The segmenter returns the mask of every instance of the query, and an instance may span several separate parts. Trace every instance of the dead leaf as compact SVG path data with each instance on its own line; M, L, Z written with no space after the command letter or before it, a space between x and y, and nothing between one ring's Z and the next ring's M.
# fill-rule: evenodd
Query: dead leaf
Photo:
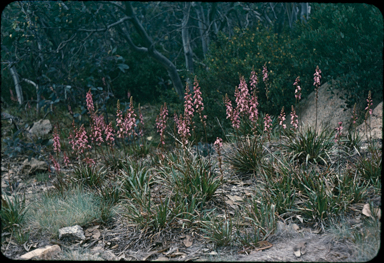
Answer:
M233 206L234 204L235 203L231 200L227 200L224 202L228 205Z
M379 220L381 219L381 209L379 208L375 208L374 211L375 216L376 215Z
M301 228L296 224L292 224L291 226L293 230L297 231Z
M369 204L365 204L363 207L362 212L362 214L368 217L372 217L370 209Z
M183 241L183 243L186 247L190 247L193 243L193 241L190 235L186 235L186 237Z
M156 259L152 261L168 261L170 260L166 257L160 256Z
M99 230L97 229L96 228L93 232L93 233L92 237L97 240L98 239L99 239L101 234Z
M301 223L303 223L303 219L300 215L296 215L296 219L297 217L299 219Z
M228 198L234 202L240 201L239 202L243 201L243 199L241 197L237 196L227 195Z
M300 257L300 256L305 254L306 252L306 248L307 242L302 242L300 243L295 246L294 245L293 251L294 249L294 254L296 257Z

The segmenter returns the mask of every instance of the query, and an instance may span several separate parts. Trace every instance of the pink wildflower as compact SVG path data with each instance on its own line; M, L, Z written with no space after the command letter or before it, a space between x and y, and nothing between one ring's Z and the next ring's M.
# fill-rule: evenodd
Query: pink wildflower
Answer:
M66 153L67 152L63 152L63 159L65 167L69 167L68 166L70 162L69 158Z
M365 110L368 110L369 114L372 115L373 111L371 107L373 104L371 97L371 91L369 91L368 95L368 99L366 100L367 102L367 108L366 106Z
M258 98L256 94L256 91L254 90L253 94L250 99L249 102L249 118L252 122L256 123L258 119L258 110L257 108L259 103L258 102Z
M284 124L282 123L286 120L286 116L284 111L284 107L283 105L280 115L278 117L280 121L279 120L279 125L283 127L283 129L286 129L286 124Z
M244 115L244 114L248 113L249 109L248 100L249 102L249 93L247 85L244 79L244 77L241 77L240 80L239 89L238 87L238 92L235 92L235 95L236 99L235 99L237 106L238 111L239 109L240 114Z
M160 108L160 115L157 116L156 121L157 131L160 135L160 140L161 144L165 145L164 138L164 132L166 128L166 124L168 117L168 112L167 107L165 102L164 104L165 105ZM178 121L175 120L175 121L178 125ZM177 120L177 115L175 115L175 116Z
M112 122L110 122L105 128L104 133L106 137L105 141L106 141L109 146L112 146L113 143L115 139L114 140L114 136L113 131L114 131L112 127Z
M103 115L97 116L94 113L93 119L93 123L92 128L91 126L92 132L91 141L96 143L99 147L103 141L104 142L102 135L102 130L105 130L105 126L104 117Z
M56 125L53 133L53 146L54 150L56 153L57 155L60 151L61 152L60 138L58 133L57 131L57 127Z
M122 111L120 109L120 104L118 99L117 104L116 120L117 136L118 138L122 138L123 136L123 118Z
M297 77L293 85L296 86L295 92L295 96L296 100L297 101L301 99L301 87L299 85L300 80L299 77Z
M204 106L203 102L202 93L200 89L199 84L197 80L197 78L195 75L194 84L194 94L193 98L194 100L193 104L195 105L196 110L199 114L201 122L205 125L205 123L204 119L206 119L206 115L202 116L202 111L204 110Z
M271 116L270 118L269 114L266 114L264 118L264 131L265 131L269 132L270 130L270 128L272 124L271 121L272 123Z
M94 106L92 96L91 90L90 88L86 95L86 100L87 108L91 115L94 113Z
M339 139L341 136L341 132L343 128L342 126L342 122L340 122L339 121L338 126L336 129L335 142L337 143Z
M180 114L179 118L178 119L177 127L178 129L178 133L182 139L182 142L184 145L188 143L188 137L190 137L191 136L190 131L189 125L188 124L188 120L184 117L183 119L183 115Z
M71 132L69 139L70 137L70 141L69 142L72 146L73 152L79 155L83 154L85 149L88 149L93 148L89 145L88 144L88 137L85 129L83 125L77 131L75 127L74 128L75 135L74 136Z
M321 71L317 65L314 75L314 81L313 85L316 86L317 89L320 85L321 73Z
M263 81L266 82L268 81L268 71L266 66L266 62L265 65L264 64L262 72L263 76Z
M219 151L222 147L223 146L222 142L222 138L217 137L216 141L214 143L215 148L216 146L216 151L219 152Z
M252 93L255 89L256 92L257 80L258 82L257 76L253 68L252 69L250 79L250 90Z
M60 173L60 165L51 154L50 156L51 160L53 163L55 171L57 174Z
M240 127L240 118L239 113L237 109L233 109L231 102L226 93L225 98L225 103L226 109L227 119L230 119L232 123L232 125L235 129L239 129ZM237 88L236 89L237 91Z
M270 114L266 114L264 118L264 131L266 131L268 136L268 140L270 141L270 137L271 129L270 129L272 125L272 121L270 116L268 115Z
M294 129L297 129L298 127L298 116L297 116L295 111L293 105L291 105L291 125L293 125Z
M134 113L133 104L133 97L131 97L130 100L130 106L128 110L127 108L126 116L125 116L123 124L124 130L123 132L129 136L134 135L136 135L134 128L137 126L136 121L136 114Z
M192 95L188 92L191 92L187 84L186 89L186 90L184 98L184 116L188 124L191 124L192 118L193 118L194 110L192 98Z

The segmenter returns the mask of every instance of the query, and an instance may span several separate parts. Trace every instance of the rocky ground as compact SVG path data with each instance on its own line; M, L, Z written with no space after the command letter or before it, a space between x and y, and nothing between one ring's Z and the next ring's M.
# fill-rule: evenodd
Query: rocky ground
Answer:
M358 261L365 258L361 251L366 248L361 248L349 239L341 238L333 232L323 232L317 226L303 224L299 216L284 220L279 220L275 234L259 244L258 249L247 249L240 247L230 247L215 248L213 243L208 240L193 228L177 229L170 229L157 233L147 233L137 230L134 224L130 224L118 212L110 224L102 226L92 224L83 228L85 239L80 241L65 242L50 238L34 229L28 229L29 238L24 244L18 244L11 240L11 233L2 233L2 254L11 259L20 259L20 257L38 257L27 253L35 250L39 258L48 259L121 260L136 261L154 260L163 261L217 261ZM27 202L38 202L41 193L47 191L53 187L50 179L46 182L39 182L33 174L22 177L20 171L38 171L38 164L29 164L28 160L11 160L2 158L2 194L9 190L7 179L17 183L16 191L25 193ZM245 199L254 195L258 179L252 178L240 178L233 175L227 166L225 172L226 183L217 190L216 206L223 209L227 206L230 216L234 214L235 209L243 203ZM362 220L367 216L363 214L364 204L355 204L346 222L335 222L335 227L343 228L347 221L348 228L357 228L362 227ZM381 198L377 197L374 201L380 206ZM372 249L373 244L367 240L368 249ZM47 165L40 162L41 166Z

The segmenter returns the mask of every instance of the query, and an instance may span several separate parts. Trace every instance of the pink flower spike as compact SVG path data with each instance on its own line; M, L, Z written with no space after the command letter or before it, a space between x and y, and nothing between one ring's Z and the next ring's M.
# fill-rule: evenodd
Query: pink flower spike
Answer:
M53 145L54 151L58 154L60 152L61 152L60 138L58 133L57 131L57 127L56 125L53 133Z
M167 107L165 102L164 104L165 105L160 108L160 115L157 116L156 121L157 131L160 135L160 140L163 145L165 144L164 139L164 132L166 128L166 124L168 117L168 112ZM176 113L175 116L175 121L178 125L178 121Z
M216 146L216 151L219 152L219 151L222 147L223 146L222 143L222 138L217 137L216 141L214 143L215 148Z
M90 88L86 95L86 100L87 108L90 114L92 115L94 112L94 107L92 95L91 90Z

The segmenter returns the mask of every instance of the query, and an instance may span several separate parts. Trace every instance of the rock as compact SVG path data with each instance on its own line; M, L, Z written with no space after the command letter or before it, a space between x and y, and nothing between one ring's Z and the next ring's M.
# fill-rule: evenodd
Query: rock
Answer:
M33 174L37 172L44 172L48 170L48 165L46 162L37 160L35 158L31 158L31 160L25 159L22 165L21 170L21 174L25 175L29 175Z
M39 137L47 134L52 131L52 126L49 120L47 119L43 120L40 120L36 122L34 122L33 126L29 129L29 133L34 136Z
M75 241L81 240L85 240L85 237L84 232L82 227L78 225L77 225L70 227L66 227L59 229L59 239L65 239L72 242Z
M383 137L382 133L383 121L383 102L380 102L373 111L370 122L366 123L371 126L371 133L372 139L382 139ZM362 139L366 141L368 134L368 138L370 133L368 125L367 134L366 133L366 127L365 123L360 124L356 129L359 133Z
M100 256L102 258L107 261L115 261L119 259L115 256L115 254L109 250L105 250L107 251L103 251Z
M54 245L52 246L48 246L44 248L42 248L36 249L21 256L20 257L19 259L26 260L28 260L34 258L38 258L46 260L50 260L51 259L59 253L62 251L58 245Z
M343 131L347 131L351 123L352 109L347 108L345 109L342 107L346 107L346 101L340 98L345 92L334 89L334 81L332 85L328 82L322 85L321 85L318 91L317 112L317 128L318 132L320 129L328 126L330 129L334 129L338 127L338 122L342 122L344 127ZM295 110L298 116L299 121L299 125L303 128L310 127L315 127L316 117L316 106L315 91L311 92L307 98L303 99L299 104ZM331 91L335 93L333 95Z

